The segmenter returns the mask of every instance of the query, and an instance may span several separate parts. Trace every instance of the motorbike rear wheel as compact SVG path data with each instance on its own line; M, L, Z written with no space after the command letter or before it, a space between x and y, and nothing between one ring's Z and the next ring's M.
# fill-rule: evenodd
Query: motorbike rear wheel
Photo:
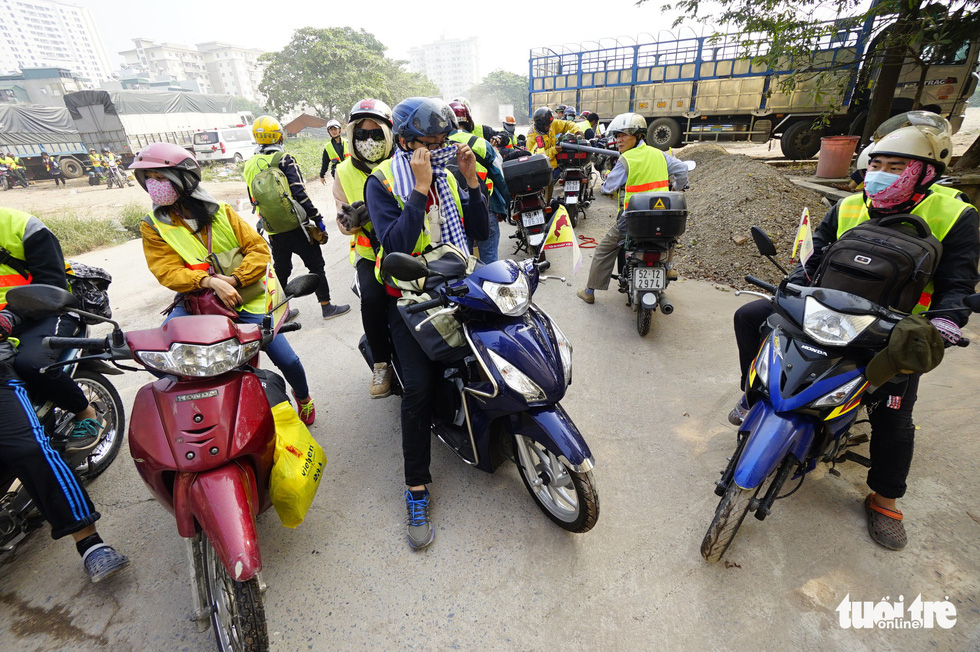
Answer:
M268 650L269 646L266 618L257 577L244 582L234 581L229 575L206 535L201 533L203 568L197 569L205 583L212 626L219 649L223 652L260 652Z
M646 309L638 306L637 311L637 330L640 337L645 336L649 333L652 319L653 309Z
M732 482L726 490L717 507L712 521L701 544L701 554L707 562L716 562L720 560L732 542L740 526L748 512L751 502L758 493L761 486L753 489L743 489Z
M599 500L592 471L582 473L571 470L541 444L523 435L514 433L515 459L525 486L541 510L556 524L569 532L584 533L592 529L597 521L599 513Z
M125 430L125 410L121 397L116 389L106 377L99 373L87 370L79 370L73 378L97 413L99 419L105 423L103 440L94 448L89 451L85 460L74 469L83 481L90 481L106 470L116 457L123 443ZM69 414L64 414L64 418L74 418Z

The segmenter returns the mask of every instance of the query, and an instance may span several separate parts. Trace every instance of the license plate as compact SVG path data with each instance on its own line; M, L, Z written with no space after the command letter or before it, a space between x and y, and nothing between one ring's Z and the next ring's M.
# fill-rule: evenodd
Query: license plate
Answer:
M656 290L665 288L666 275L664 267L639 267L634 269L634 288L638 290Z
M533 210L523 214L522 218L523 224L526 227L541 225L545 222L543 210Z
M566 193L573 192L578 192L580 188L580 181L575 181L569 180L564 183L564 190Z

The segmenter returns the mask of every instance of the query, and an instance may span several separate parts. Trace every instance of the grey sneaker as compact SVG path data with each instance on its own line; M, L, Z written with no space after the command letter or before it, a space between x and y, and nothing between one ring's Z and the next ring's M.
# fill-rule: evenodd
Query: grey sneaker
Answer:
M87 418L76 422L68 438L65 448L65 452L72 452L86 450L94 447L99 443L105 424L96 419L91 418Z
M413 498L411 491L406 490L405 496L408 515L407 524L407 535L410 546L414 549L421 549L431 544L434 539L434 529L429 517L430 503L430 494L426 488L424 497L417 499Z
M328 320L343 315L350 311L350 305L325 304L327 305L321 305L323 319Z
M128 557L118 552L109 545L103 543L94 546L85 552L82 558L83 565L92 582L97 583L117 573L129 565L130 561Z
M749 412L749 407L744 393L728 415L728 420L732 425L739 426L743 423Z

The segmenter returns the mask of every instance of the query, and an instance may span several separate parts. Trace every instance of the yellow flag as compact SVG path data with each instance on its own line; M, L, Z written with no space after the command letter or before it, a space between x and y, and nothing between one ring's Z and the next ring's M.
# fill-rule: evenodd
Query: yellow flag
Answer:
M804 264L812 255L814 251L808 208L804 208L802 213L801 220L792 254L792 259ZM797 251L799 251L799 258L797 258Z
M267 314L284 298L279 286L279 283L271 263L267 267L265 275L265 310ZM274 325L278 327L288 311L288 303L285 303L274 312L272 321Z
M582 257L568 212L564 206L559 206L550 226L549 231L543 246L544 250L573 247L573 275L577 273L581 265Z

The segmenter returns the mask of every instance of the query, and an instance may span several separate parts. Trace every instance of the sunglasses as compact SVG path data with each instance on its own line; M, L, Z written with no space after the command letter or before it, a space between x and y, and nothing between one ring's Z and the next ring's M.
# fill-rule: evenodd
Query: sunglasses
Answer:
M385 140L385 133L383 129L362 129L358 128L353 131L355 140L372 140L382 142Z

